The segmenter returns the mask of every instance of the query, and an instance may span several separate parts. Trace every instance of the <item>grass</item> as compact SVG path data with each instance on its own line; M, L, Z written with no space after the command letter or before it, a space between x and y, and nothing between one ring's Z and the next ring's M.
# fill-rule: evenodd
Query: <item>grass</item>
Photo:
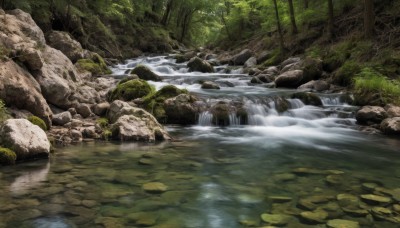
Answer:
M372 95L377 99L379 99L382 105L390 103L396 104L400 104L400 80L390 80L383 75L379 73L379 72L372 68L367 67L362 69L361 73L358 74L354 80L354 85L356 100L362 101L369 97ZM360 103L366 103L364 102L357 102Z

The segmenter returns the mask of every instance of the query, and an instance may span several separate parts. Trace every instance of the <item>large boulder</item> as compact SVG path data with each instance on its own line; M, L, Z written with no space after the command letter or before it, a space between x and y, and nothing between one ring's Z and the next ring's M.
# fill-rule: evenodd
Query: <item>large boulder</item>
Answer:
M400 135L400 117L395 117L393 118L388 118L383 121L380 126L381 130L386 134L393 135Z
M303 82L303 71L301 70L292 70L294 71L289 71L285 72L277 77L275 80L275 83L277 87L296 88L300 86L302 84L307 82Z
M387 114L389 118L398 117L400 117L400 106L391 105L387 105L386 107L385 105L385 109L387 112Z
M53 31L48 34L47 39L48 45L49 45L54 48L61 51L63 53L74 63L81 59L87 58L88 53L89 52L84 50L79 42L71 38L71 37L67 32L57 31Z
M173 124L185 124L183 125L192 124L196 124L196 118L200 111L198 110L200 109L196 104L197 99L193 96L188 94L182 94L176 97L168 99L164 102L164 109L166 113L167 118L167 122Z
M22 68L12 61L5 62L0 62L0 99L4 100L6 104L16 107L20 109L24 109L39 117L44 120L48 128L52 127L51 126L52 112L48 104L42 95L40 86L31 74Z
M380 124L387 116L387 113L384 108L377 106L363 106L356 114L356 119L358 123L363 124L376 123Z
M123 100L128 101L133 100L137 98L141 98L146 96L147 95L152 92L152 89L150 85L144 80L139 79L135 79L133 80L129 80L129 81L118 84L116 88L112 91L110 96L111 100Z
M131 72L131 74L137 75L140 79L148 81L160 81L162 80L161 77L156 74L147 67L143 65L138 65L140 66L136 66Z
M253 52L251 50L247 49L246 49L233 56L231 62L234 65L244 65L246 62L248 60L253 56Z
M250 58L245 62L244 67L248 68L253 67L257 65L257 59L256 57L252 57Z
M201 59L197 57L194 57L189 61L187 65L189 69L190 72L195 72L193 71L205 73L210 73L214 72L214 69L212 65L206 61Z
M48 156L50 152L50 143L45 132L39 127L33 124L29 121L25 119L10 119L5 122L0 131L0 135L1 143L8 148L12 148L17 156L17 160L30 159L30 158L43 157Z

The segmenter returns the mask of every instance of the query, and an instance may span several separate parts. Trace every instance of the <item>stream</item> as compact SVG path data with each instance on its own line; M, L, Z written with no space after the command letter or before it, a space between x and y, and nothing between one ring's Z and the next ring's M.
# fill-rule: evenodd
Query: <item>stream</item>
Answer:
M116 77L123 77L127 70L132 69L139 64L144 64L162 77L163 82L149 82L157 89L170 84L189 91L204 100L210 106L219 102L240 103L247 113L247 120L243 121L231 112L228 123L218 127L212 120L213 116L208 110L200 114L196 126L165 126L171 135L180 141L155 144L104 142L91 142L60 149L47 160L34 161L10 167L0 167L0 227L50 227L54 228L81 227L103 227L216 228L259 227L269 225L260 218L262 214L280 215L271 224L287 227L324 227L329 220L340 219L355 221L362 227L398 227L400 223L400 152L400 140L359 132L356 128L354 112L357 108L345 103L344 94L316 94L322 99L323 107L306 105L298 99L289 99L294 90L269 88L250 84L250 77L240 69L231 69L227 66L218 66L215 73L188 72L186 63L178 64L168 56L155 56L130 60L111 69ZM277 112L274 101L275 97L284 97L290 105L287 111ZM199 81L213 81L220 85L221 90L202 90ZM379 195L391 201L385 203L362 199L365 194ZM307 218L300 214L305 211L319 211L318 218ZM376 212L378 206L391 211L383 214ZM143 187L150 184L156 190L149 191ZM337 195L344 194L349 198L348 202Z

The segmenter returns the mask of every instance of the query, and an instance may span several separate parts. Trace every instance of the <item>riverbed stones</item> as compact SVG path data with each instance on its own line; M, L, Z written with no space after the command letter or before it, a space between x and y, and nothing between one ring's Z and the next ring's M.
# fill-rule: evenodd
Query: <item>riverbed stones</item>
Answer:
M332 219L334 220L329 220L327 223L327 227L330 228L359 228L360 226L358 222L354 221L347 220L341 219Z
M239 53L233 56L231 60L230 64L235 65L244 65L248 59L249 59L253 56L253 52L252 51L248 49L244 49Z
M358 123L362 124L375 123L381 123L387 116L387 114L384 108L377 106L363 106L356 114L356 118Z
M271 196L269 197L268 198L268 199L275 203L284 203L292 201L293 199L292 197L282 196Z
M338 194L336 197L336 198L338 201L340 206L344 207L347 206L358 207L359 201L358 197L354 195L345 193L343 194Z
M149 182L151 183L147 183L143 185L142 184L142 189L147 192L150 193L162 193L168 190L168 186L160 182Z
M203 82L201 88L204 89L211 89L218 90L220 89L219 85L214 82L210 81L205 81L207 82Z
M283 214L270 214L264 213L266 214L262 214L261 217L262 221L270 225L279 226L283 226L289 223L292 218L293 217Z
M20 160L38 157L47 157L50 152L50 143L45 132L39 127L33 124L29 121L25 119L12 119L5 121L0 131L0 135L1 143L8 148L13 148L13 150L17 156L17 160Z
M312 224L317 224L324 223L328 216L328 214L326 211L322 210L317 210L313 211L305 211L300 213L300 217L306 222Z
M376 195L372 194L365 194L360 196L363 201L367 203L372 205L383 204L388 204L392 202L391 198L383 196Z
M52 121L54 125L58 126L62 126L72 121L72 116L70 112L69 111L65 111L58 114L53 115L53 117Z
M250 68L253 67L257 65L257 58L255 57L251 57L244 63L244 67L246 68Z
M191 95L187 94L182 94L172 98L168 99L164 101L163 106L166 113L167 118L167 122L173 124L181 124L185 125L192 124L196 124L196 117L200 112L200 108L197 102L197 98Z

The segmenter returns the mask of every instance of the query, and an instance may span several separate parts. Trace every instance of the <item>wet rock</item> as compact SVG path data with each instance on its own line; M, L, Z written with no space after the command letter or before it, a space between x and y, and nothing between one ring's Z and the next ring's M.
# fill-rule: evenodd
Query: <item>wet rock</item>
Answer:
M279 196L271 196L269 197L268 198L268 199L275 203L284 203L289 202L293 200L291 197Z
M239 224L240 224L245 227L257 227L259 224L259 222L255 220L247 219L241 219L240 221L239 219Z
M52 121L54 125L58 126L62 126L72 121L72 116L70 112L66 111L58 114L53 115L53 117Z
M324 91L329 90L330 86L326 81L322 80L313 80L309 82L302 85L297 88L300 90L311 90L315 91L320 92Z
M321 106L323 105L321 99L316 95L312 93L300 92L298 93L296 93L291 96L292 99L298 99L302 101L305 105Z
M207 81L203 83L202 84L201 88L204 89L214 89L218 90L220 89L219 85L215 83L210 81Z
M221 126L228 126L230 123L230 115L232 112L233 111L230 105L224 102L219 102L211 108L211 112L213 116L212 123L213 121L213 124Z
M377 217L384 216L391 216L393 212L389 209L382 207L373 207L371 210L371 211L374 216L379 216Z
M323 175L327 173L325 171L316 169L308 168L300 167L302 168L297 168L292 171L294 174L301 175Z
M400 205L399 204L395 204L394 206L393 204L393 210L397 212L398 214L400 211Z
M351 207L355 208L358 207L359 201L358 197L354 195L350 194L338 194L336 197L336 198L338 201L340 206L345 207Z
M251 83L258 84L266 83L270 83L274 82L275 78L275 76L267 74L260 74L256 76L255 76L251 79Z
M19 214L18 219L21 221L33 219L40 217L43 213L40 210L36 209L29 209L27 210L19 211L18 214Z
M162 193L168 190L168 186L165 185L165 184L158 182L149 182L151 183L147 183L142 186L142 189L147 192L152 193Z
M378 184L374 183L363 183L362 186L363 189L369 192L373 192L376 187L378 187Z
M138 213L133 213L128 215L127 218L130 221L135 222L135 226L136 225L140 227L147 227L156 225L158 217L158 215L154 213L148 213L140 212Z
M392 135L400 135L400 117L395 117L393 118L388 118L383 121L380 126L380 128L385 134Z
M136 67L131 71L131 74L133 74L137 75L140 79L148 81L162 81L161 77L156 74L150 70L150 69L143 65L140 65Z
M300 199L297 203L297 205L296 205L298 208L311 211L317 209L318 206L310 201L306 199Z
M99 217L94 220L95 224L100 225L105 228L122 228L126 227L122 219L118 218L110 217Z
M247 48L236 55L233 56L231 61L233 65L244 65L248 59L249 59L253 56L253 52Z
M262 221L270 225L277 226L284 226L289 223L292 218L292 217L287 215L281 214L262 214L261 217Z
M212 65L206 61L201 59L197 57L194 57L189 61L187 65L189 69L190 72L195 72L210 73L214 72L214 69Z
M296 88L300 86L302 84L307 82L303 82L303 71L299 70L292 70L294 71L289 71L285 72L277 77L276 77L275 81L276 87Z
M328 213L326 211L322 210L316 210L314 211L308 211L302 212L301 211L300 216L306 223L315 224L325 223L325 221L328 217Z
M244 63L244 67L246 68L250 68L253 67L257 65L257 58L255 57L251 57Z
M74 142L81 142L83 138L82 132L77 130L71 130L70 135L70 136Z
M76 62L80 59L84 59L88 53L84 50L79 42L71 38L71 37L68 33L60 31L51 31L47 37L48 44L54 48L61 51L64 54L73 62L75 63Z
M99 138L99 135L97 134L95 126L88 126L90 127L85 127L82 131L82 132L83 137L90 139L94 139Z
M29 121L25 119L11 119L6 121L5 121L3 125L0 130L0 136L1 144L9 148L13 148L13 150L17 156L17 160L29 159L39 157L48 157L50 150L50 143L45 132L39 127L33 124Z
M363 201L367 203L372 205L383 204L388 204L392 202L392 200L388 197L380 196L372 194L365 194L360 196Z
M356 114L356 118L358 123L362 124L375 123L380 123L386 118L387 114L384 108L377 106L363 106Z
M328 184L333 185L339 185L343 183L343 176L339 175L330 175L328 176L327 176L325 180Z
M198 100L194 96L187 94L182 94L176 97L168 99L164 102L163 106L165 110L167 118L167 122L173 124L181 124L185 125L190 124L196 124L196 117L200 112L200 106L199 108L196 102Z
M327 223L327 227L330 228L359 228L360 226L358 222L354 221L339 219L335 219L333 220L329 220Z

